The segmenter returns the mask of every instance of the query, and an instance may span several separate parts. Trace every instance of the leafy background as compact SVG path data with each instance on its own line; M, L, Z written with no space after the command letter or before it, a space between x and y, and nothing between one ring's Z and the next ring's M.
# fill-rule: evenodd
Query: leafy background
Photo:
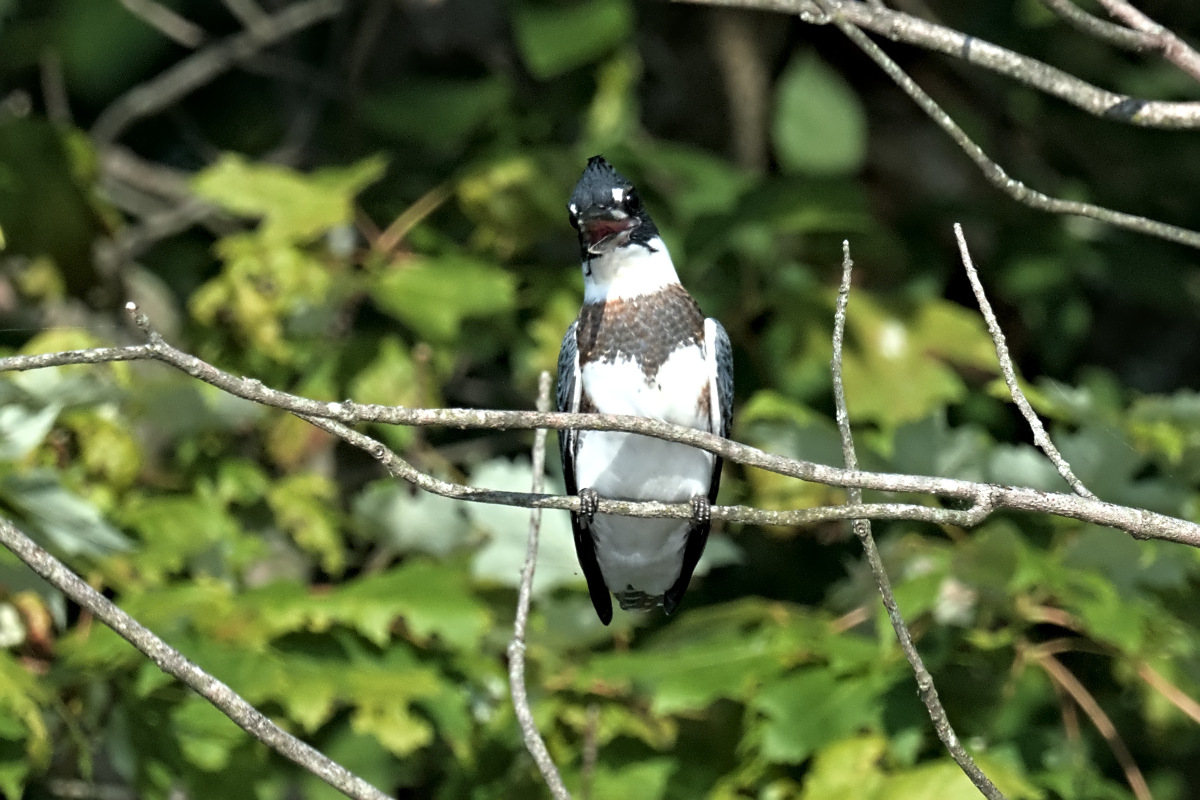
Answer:
M950 222L963 221L1035 404L1083 481L1103 498L1200 520L1200 336L1196 336L1200 281L1195 252L1083 221L1044 216L1007 201L839 35L786 18L619 0L361 3L274 50L275 66L233 71L131 130L123 142L142 157L190 174L189 187L224 213L112 269L93 259L93 242L130 230L84 131L112 99L187 55L112 0L0 2L0 222L8 242L0 267L0 346L12 354L135 341L118 308L133 295L174 343L239 374L319 399L527 409L582 296L575 245L562 205L587 155L602 151L640 185L690 290L731 331L737 366L736 438L774 452L839 464L827 366L840 240L850 237L858 265L845 368L850 407L866 467L1064 489L1009 403L951 243ZM294 418L231 398L158 365L129 364L9 374L0 383L0 509L156 632L299 735L398 797L503 798L543 793L508 702L504 657L528 515L519 510L456 504L384 479L373 462ZM935 741L856 544L843 527L725 530L676 618L620 614L608 630L595 621L571 550L565 513L546 516L528 655L535 716L571 788L580 788L585 738L597 742L593 798L968 798L975 794ZM1200 696L1198 553L1064 520L1002 514L971 531L902 522L876 526L899 597L960 734L1010 798L1123 798L1132 796L1109 746L1042 666L1052 653L1109 715L1160 800L1200 795L1200 729L1146 679L1147 668L1192 697ZM334 792L267 751L4 553L0 557L0 794L46 799L75 779L142 797L329 798ZM1016 175L1040 188L1193 227L1198 223L1196 134L1141 130L1097 121L1020 86L904 47L889 48ZM1035 2L934 1L929 10L948 24L1047 60L1118 91L1197 100L1198 88L1156 59L1129 56L1077 35ZM482 486L521 489L530 483L529 434L374 429L428 472ZM727 466L721 500L781 509L841 502L842 492ZM748 26L765 76L762 125L731 110L720 52L732 25ZM38 64L58 57L78 128L46 121ZM221 3L179 0L167 4L219 37L238 28ZM1143 7L1182 34L1200 34L1196 6L1163 0ZM736 130L766 143L765 162L733 153Z

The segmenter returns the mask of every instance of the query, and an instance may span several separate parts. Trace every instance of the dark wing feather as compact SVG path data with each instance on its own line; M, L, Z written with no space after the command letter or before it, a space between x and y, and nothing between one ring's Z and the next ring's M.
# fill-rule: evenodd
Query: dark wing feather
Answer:
M733 407L733 361L731 344L727 333L719 321L713 319L715 334L715 341L707 345L715 347L716 381L717 396L714 401L719 403L720 419L720 429L713 432L727 439L731 430ZM719 456L715 458L709 493L710 503L716 503L724 460Z
M585 576L591 600L598 616L604 625L609 625L613 613L611 596L605 583L596 557L594 541L580 514L571 512L571 521L577 557ZM558 360L557 409L563 412L577 412L579 408L575 396L576 383L580 380L576 332L578 322L572 324L564 336ZM578 442L578 432L574 430L559 430L558 434L564 477L565 490L570 495L578 494L574 465Z
M733 374L732 349L728 336L722 325L713 318L714 341L705 341L706 348L715 348L715 377L716 397L710 396L710 402L719 403L719 430L713 431L723 437L728 437L732 420ZM678 605L689 584L695 568L704 551L711 528L711 521L695 521L688 533L680 575L664 597L664 611L670 615ZM716 504L723 464L723 459L717 455L714 460L708 495L709 502Z

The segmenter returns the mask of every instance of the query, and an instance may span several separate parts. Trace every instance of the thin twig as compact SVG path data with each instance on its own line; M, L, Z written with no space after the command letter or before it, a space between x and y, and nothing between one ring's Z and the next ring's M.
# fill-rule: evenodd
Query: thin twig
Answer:
M1074 27L1082 32L1124 49L1139 52L1156 49L1160 49L1160 45L1150 37L1142 33L1097 17L1080 8L1073 0L1041 0L1042 3Z
M1200 102L1173 102L1144 99L1109 91L1090 84L1069 73L1032 58L962 32L906 13L852 0L699 0L673 0L684 3L773 11L795 15L808 24L845 23L874 32L891 40L946 54L1005 76L1061 99L1097 117L1141 126L1180 129L1200 128Z
M580 775L581 789L580 793L582 800L591 800L593 781L599 753L599 729L601 717L601 706L595 701L588 704L584 734Z
M150 80L131 89L116 100L103 111L91 129L91 136L98 147L102 149L113 143L131 125L140 119L163 110L245 59L272 45L341 11L345 0L305 0L290 5L256 25L196 52Z
M56 50L46 49L39 58L39 71L43 101L47 118L56 124L69 126L74 122L60 54Z
M1075 493L1083 497L1095 498L1094 494L1086 488L1073 472L1069 464L1052 442L1040 419L1028 401L1018 382L1014 365L1007 347L1006 339L987 297L971 257L961 224L955 222L954 229L962 262L995 348L1001 372L1014 402L1032 430L1035 444L1043 451Z
M133 791L123 786L99 784L77 779L52 779L47 782L46 787L51 795L66 800L138 800L138 795Z
M249 28L262 24L267 18L266 12L253 0L221 0L230 12L244 27Z
M914 672L921 700L925 705L937 735L961 769L984 796L992 800L1003 800L1004 796L964 749L947 716L930 673L924 664L896 602L887 573L880 557L868 519L854 519L852 527L862 546L888 616L900 645ZM843 272L836 305L831 368L837 419L846 469L857 470L857 459L847 409L842 371L842 357L847 310L853 265L848 241L843 241ZM848 504L862 503L862 489L852 487L847 494Z
M395 218L373 243L374 248L383 253L391 253L410 232L418 224L453 196L453 185L447 182L434 187L421 196Z
M1031 656L1046 672L1055 681L1069 694L1089 718L1106 741L1123 770L1127 780L1137 800L1153 800L1148 786L1143 775L1113 723L1094 698L1072 673L1051 655L1034 648L1031 652Z
M1157 691L1183 713L1200 725L1200 702L1198 702L1165 678L1147 662L1143 661L1137 664L1137 673L1147 684Z
M759 20L754 16L738 10L716 9L709 19L709 45L721 75L729 111L731 147L735 162L743 168L760 171L766 168L768 161L767 143L771 104L771 78L769 65L763 55L761 37L756 28Z
M570 800L570 795L537 727L529 703L525 680L525 639L538 551L541 516L541 510L535 507L531 511L526 555L521 575L513 635L507 649L509 665L510 690L515 712L521 728L525 745L535 762L553 796L558 800ZM536 430L532 454L532 493L540 494L544 486L546 430ZM544 370L539 378L538 411L547 411L550 406L550 374Z
M898 519L972 527L994 510L985 497L973 507L961 511L898 503L861 504L780 511L741 506L712 506L712 518L733 522L786 527L810 525L863 517L874 519ZM400 478L425 491L448 498L472 502L530 508L579 511L578 497L533 493L489 490L441 480L419 470L381 442L333 420L299 414L301 418L375 457L393 477ZM612 500L601 498L598 507L599 513L645 518L690 519L690 505Z
M153 0L120 0L122 7L173 41L189 49L195 49L208 37L203 28L185 18L170 8Z
M1194 79L1200 81L1200 53L1171 31L1156 22L1125 0L1099 0L1109 14L1123 22L1131 28L1144 34L1155 40L1164 57Z
M133 303L128 305L131 314L150 340L147 345L0 358L0 372L74 364L91 364L133 360L157 360L242 399L324 421L323 427L342 425L346 441L367 448L390 469L404 469L404 461L393 461L382 445L347 428L342 423L370 422L411 426L444 426L462 429L523 430L542 428L632 432L696 447L734 462L817 483L886 492L927 494L971 502L972 508L962 511L895 504L872 504L849 510L844 507L787 512L785 517L771 516L778 513L740 507L713 507L713 518L769 524L799 524L821 520L855 518L905 518L966 526L979 524L995 509L1045 513L1124 530L1139 539L1154 538L1200 547L1200 525L1162 514L1062 493L937 477L855 471L777 455L698 430L634 416L551 412L413 408L367 404L317 401L268 388L259 381L235 376L167 344ZM497 493L438 482L414 471L412 479L419 487L451 496L483 502L578 510L578 498L525 496L519 493ZM600 512L630 516L690 518L690 506L601 500Z
M941 106L871 39L852 23L831 11L832 22L881 68L959 146L978 167L988 181L1015 200L1030 207L1051 213L1088 217L1122 228L1200 249L1200 232L1079 201L1069 201L1049 196L1009 176L1005 170L988 156L944 110ZM817 0L837 8L844 8L831 0Z
M224 713L237 725L263 743L348 796L357 800L386 800L386 795L310 746L284 731L227 686L189 660L127 614L19 530L7 519L0 517L0 542L44 579L80 605L86 608L155 663L162 671L182 681Z

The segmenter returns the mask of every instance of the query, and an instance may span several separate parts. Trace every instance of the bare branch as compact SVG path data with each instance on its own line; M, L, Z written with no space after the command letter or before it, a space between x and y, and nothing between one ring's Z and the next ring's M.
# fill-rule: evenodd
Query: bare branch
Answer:
M53 796L67 800L138 800L136 793L122 786L98 784L83 780L63 779L52 779L47 782L47 788Z
M932 721L937 735L961 769L984 796L992 800L1004 800L1004 796L964 749L941 703L931 675L925 666L899 609L871 530L870 522L865 519L854 519L852 527L862 546L888 616L899 643L914 672L920 697ZM843 241L843 273L836 306L831 368L838 425L846 468L853 471L858 467L851 428L849 423L842 372L844 333L853 266L848 241ZM862 504L862 489L850 488L847 497L849 504Z
M760 36L756 29L757 19L735 11L719 10L711 17L708 31L709 45L720 72L729 109L733 155L736 163L744 168L762 172L768 164L767 146L771 107L771 84L769 68L763 56Z
M1094 494L1083 485L1051 440L1040 419L1028 401L1019 385L1004 334L989 302L970 255L961 225L955 222L954 229L963 265L995 347L1002 374L1014 402L1032 430L1035 444L1043 451L1075 493L1083 497L1094 498Z
M179 14L170 8L154 0L120 0L122 7L176 43L190 49L198 47L207 37L206 32L199 26Z
M267 18L267 14L255 0L221 0L233 16L237 18L244 27L249 28L262 24Z
M743 506L713 506L711 512L714 519L753 524L781 526L809 525L855 518L859 516L875 519L900 519L966 527L976 525L995 509L986 491L971 508L963 510L943 509L917 505L894 503L847 505L782 511L766 510ZM472 502L529 508L579 511L578 497L483 489L441 480L420 471L381 442L331 419L298 414L303 419L376 458L392 476L406 481L418 488L444 497ZM691 519L691 505L612 500L600 498L598 512L633 517Z
M124 131L137 120L161 111L243 60L302 30L339 13L343 8L344 0L305 0L292 4L248 29L202 49L150 80L129 90L105 109L91 129L92 138L101 149L115 142Z
M1109 14L1123 22L1131 28L1149 37L1167 60L1174 64L1181 70L1200 82L1200 53L1193 48L1172 32L1159 24L1124 0L1099 0Z
M950 510L900 504L884 504L777 512L734 506L713 507L713 518L761 524L789 525L836 519L910 519L965 526L976 525L997 509L1045 513L1123 530L1140 539L1153 538L1200 547L1200 524L1158 513L1061 493L937 477L854 471L776 455L701 431L634 416L551 412L413 408L311 400L269 388L259 381L235 376L167 344L132 303L128 307L151 341L146 345L0 358L0 372L74 364L90 364L135 360L158 360L233 395L304 416L356 446L364 448L396 474L431 492L479 502L578 510L578 498L494 492L442 482L418 472L374 440L345 427L344 423L371 422L411 426L444 426L462 429L523 430L542 428L632 432L697 447L732 461L807 481L848 488L863 488L886 492L926 494L972 502L970 510ZM601 500L601 513L643 517L690 518L690 506L655 503L635 503Z
M44 106L47 118L58 125L71 125L73 120L61 57L57 51L46 49L39 58L39 73Z
M1148 662L1142 661L1137 664L1137 673L1145 682L1159 693L1183 713L1195 722L1200 725L1200 704L1178 687L1171 683L1152 667Z
M1080 31L1119 47L1137 52L1156 49L1157 43L1150 37L1135 30L1100 19L1077 6L1073 0L1040 0L1043 4Z
M448 182L438 185L426 192L395 218L371 245L377 250L383 253L390 253L395 250L408 234L421 222L440 207L453 196L453 185Z
M535 507L531 511L526 555L521 575L513 636L507 648L509 664L510 692L525 744L552 794L558 800L570 800L570 796L538 730L528 700L525 679L525 639L538 551L541 516L541 510ZM532 493L541 494L544 485L546 430L536 430L532 454ZM538 410L544 412L550 408L550 374L542 371L539 381Z
M1075 676L1050 654L1033 647L1031 653L1032 657L1047 673L1052 679L1066 691L1085 713L1105 739L1124 772L1127 780L1137 800L1154 800L1144 777L1114 725L1095 699Z
M1152 220L1136 215L1115 211L1089 203L1055 198L1033 189L1013 178L984 152L938 104L873 41L857 27L836 14L830 14L833 23L888 74L892 79L977 165L989 182L1017 201L1033 208L1052 213L1089 217L1119 227L1200 249L1200 232ZM833 5L834 0L817 0Z
M386 800L386 795L300 740L285 732L228 687L182 655L107 599L54 557L22 533L7 519L0 517L0 542L45 580L92 613L156 664L161 670L183 682L224 713L237 725L263 743L348 796L357 800Z
M581 789L580 793L583 800L591 800L593 780L599 752L599 730L601 710L600 705L596 702L591 702L588 706L585 726L580 773Z
M1200 102L1173 102L1149 100L1104 90L1050 65L956 30L908 14L853 0L673 0L686 3L772 11L798 15L804 22L812 24L843 23L869 30L892 40L943 53L1006 76L1059 98L1097 117L1147 127L1190 129L1200 127Z

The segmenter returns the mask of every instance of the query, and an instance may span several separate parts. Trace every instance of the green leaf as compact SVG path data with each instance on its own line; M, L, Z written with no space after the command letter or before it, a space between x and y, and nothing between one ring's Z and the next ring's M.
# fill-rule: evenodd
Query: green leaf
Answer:
M62 407L54 403L35 410L16 404L0 407L0 461L17 461L23 458L42 442L53 426Z
M580 2L546 2L538 0L524 0L516 6L513 20L517 44L526 67L535 78L546 80L598 59L631 35L633 28L633 10L628 0L584 0Z
M337 488L329 479L314 473L301 473L283 478L270 489L267 495L267 501L280 527L288 533L301 548L320 557L322 570L337 576L345 568L345 553L337 514L333 504L337 496Z
M441 341L453 339L458 333L464 318L492 315L513 309L516 303L515 278L511 273L487 262L478 261L465 256L448 255L435 259L421 258L400 264L378 276L371 288L371 296L381 309L407 324L418 334L431 340Z
M26 474L9 474L0 479L0 498L20 512L21 522L31 534L68 555L86 554L96 556L127 550L130 546L129 540L105 521L98 510L90 503L63 487L49 470L39 470Z
M523 508L469 503L465 506L467 515L474 527L485 532L489 542L473 557L471 569L474 579L511 587L518 587L525 558L531 511ZM543 595L560 586L579 586L582 579L574 547L568 514L560 511L543 511L539 541L538 558L533 587L534 595ZM471 474L470 485L500 491L529 491L532 475L530 463L526 460L495 459L478 466ZM561 494L564 489L556 479L547 479L545 492Z
M391 479L371 483L353 502L352 510L356 524L373 539L389 544L401 553L419 552L437 556L445 556L465 544L469 531L461 502L408 486Z
M512 92L509 82L499 75L477 80L428 79L407 83L394 89L369 95L363 100L362 111L364 120L382 133L407 141L417 142L439 153L453 153L463 146L471 135L481 128L492 126L509 105Z
M659 714L701 711L719 699L747 700L753 697L759 685L781 674L799 658L826 650L829 634L826 623L806 612L774 606L775 611L756 600L737 604L699 609L672 620L672 626L634 652L604 654L593 658L580 679L582 689L595 684L607 686L631 684L652 695L651 709Z
M867 143L866 117L857 94L837 73L812 52L796 55L785 69L777 85L776 109L772 132L775 148L781 164L786 171L816 175L846 174L857 170L865 159Z
M436 635L452 648L469 649L476 647L489 624L490 616L484 606L471 594L464 571L460 565L449 563L437 564L422 560L414 560L391 572L358 580L330 597L323 598L317 610L333 619L345 619L372 641L382 644L388 640L392 621L399 615L415 642L426 643Z
M236 521L215 498L178 496L152 497L134 496L130 501L124 515L124 523L138 535L139 546L127 557L135 567L143 584L155 585L163 583L168 575L179 572L195 558L221 543L232 544L240 537L241 529Z
M966 387L952 366L959 365L979 370L996 371L991 343L982 322L955 304L940 300L926 300L912 314L893 313L869 296L859 293L848 311L847 326L850 339L844 355L843 373L849 413L854 421L875 421L888 427L925 418L946 403L961 400L966 394Z
M563 185L573 178L577 168L577 161L551 153L546 155L512 154L490 159L472 169L458 180L455 189L460 208L474 226L469 243L473 251L494 253L499 259L507 260L547 236L562 236Z
M172 722L178 742L185 758L201 770L215 772L222 770L228 765L233 750L247 742L247 734L226 716L207 701L194 695L188 695L182 704L173 709Z
M751 699L751 706L767 717L760 731L763 756L773 762L800 763L825 744L866 729L875 730L881 726L881 711L880 696L887 687L887 681L877 676L863 677L836 676L829 668L807 668L766 687Z
M142 454L137 440L128 426L104 410L90 411L69 412L63 416L62 423L75 434L79 447L81 460L90 473L96 475L114 487L127 487L135 481L142 467Z
M605 765L598 766L594 774L593 796L601 798L620 798L624 800L659 800L665 796L670 777L678 767L678 763L674 758L663 758L652 759L617 768L612 768Z
M238 155L226 154L213 165L197 175L191 184L197 194L232 212L264 219L260 234L269 240L308 241L332 228L349 223L353 218L353 198L364 188L379 179L385 171L385 160L376 156L345 168L329 168L305 175L280 166L250 162Z
M703 216L735 211L739 197L755 182L750 173L735 168L727 162L699 148L664 142L654 142L643 157L643 168L648 183L660 192L670 205L673 212L687 222Z
M859 736L832 743L822 748L815 756L812 767L806 776L800 800L840 800L851 797L861 800L871 800L884 782L884 776L880 768L880 762L887 749L887 741L883 736L871 734Z
M375 737L353 732L348 725L340 722L329 725L334 731L323 735L320 748L328 757L375 786L387 786L395 783L399 771L396 757L381 746ZM344 800L345 795L316 776L307 772L300 778L304 797L313 800Z
M24 739L25 763L41 768L48 762L51 752L50 733L46 726L42 705L47 702L46 690L40 686L38 678L6 651L0 651L0 719L3 729L0 739ZM17 781L19 776L10 773L6 780Z

